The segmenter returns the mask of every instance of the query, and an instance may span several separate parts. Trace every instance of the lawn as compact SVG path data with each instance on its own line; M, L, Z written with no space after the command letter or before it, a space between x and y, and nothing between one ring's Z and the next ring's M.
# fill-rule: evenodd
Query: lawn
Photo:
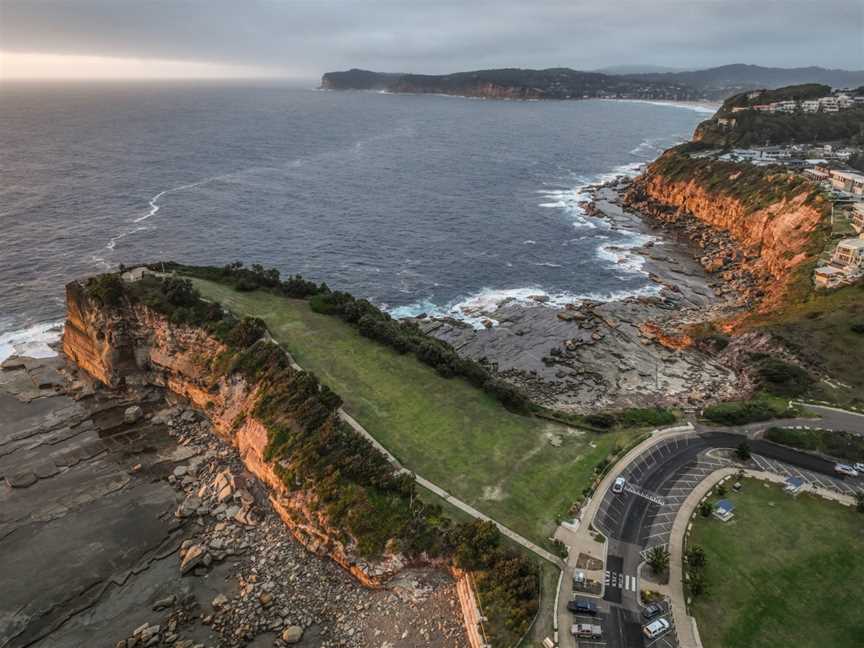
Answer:
M445 379L410 355L402 355L361 335L336 317L314 313L305 301L288 299L263 292L239 292L221 284L194 280L203 297L221 302L236 313L262 317L274 337L290 351L297 361L343 397L346 409L406 466L524 536L548 547L556 516L563 515L591 482L593 467L617 447L635 437L633 430L604 433L587 432L556 423L510 413L489 395L458 378ZM558 448L549 443L553 439L562 443Z
M781 487L746 479L742 493L730 496L736 506L734 519L728 523L697 517L690 542L703 546L707 556L706 577L708 592L696 599L692 608L705 648L775 648L779 646L849 648L861 646L864 635L864 516L853 509L809 495L801 495L796 499L783 493Z

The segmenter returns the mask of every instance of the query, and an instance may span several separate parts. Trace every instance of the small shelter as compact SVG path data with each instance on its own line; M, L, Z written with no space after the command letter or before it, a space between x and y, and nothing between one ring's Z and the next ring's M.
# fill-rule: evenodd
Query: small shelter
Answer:
M786 479L785 484L784 491L792 495L796 495L800 492L803 487L805 483L803 479L799 477L790 476Z
M716 518L724 522L728 521L734 517L734 504L727 498L716 503L713 514Z

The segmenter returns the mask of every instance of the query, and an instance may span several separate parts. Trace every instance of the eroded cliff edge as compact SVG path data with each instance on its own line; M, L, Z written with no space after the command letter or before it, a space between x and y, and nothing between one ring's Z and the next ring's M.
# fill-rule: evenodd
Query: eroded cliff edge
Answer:
M173 323L164 315L142 304L132 304L125 308L107 307L87 295L84 285L75 281L67 286L67 318L63 341L63 352L80 367L108 386L120 387L129 382L144 382L165 387L188 400L207 414L217 432L238 448L247 468L270 487L272 504L295 538L316 554L328 556L341 565L367 586L378 587L399 572L407 563L405 556L391 547L375 560L359 556L357 539L333 525L320 499L315 493L303 488L289 489L280 476L298 468L286 460L272 462L267 427L255 414L267 388L266 379L256 380L240 372L227 374L219 370L229 353L229 347L203 328ZM285 423L289 428L303 424L291 416ZM316 412L318 416L333 417L333 412ZM259 340L259 346L276 346L271 342ZM334 427L339 424L334 419L323 424ZM293 376L300 377L302 373L289 369Z
M767 312L810 290L812 269L824 245L831 207L818 186L799 175L774 168L735 164L692 155L680 147L666 152L646 169L634 182L626 195L625 204L657 223L677 229L701 250L700 263L708 270L716 273L740 291L743 300L738 304L744 311ZM731 320L737 322L747 317L745 312Z

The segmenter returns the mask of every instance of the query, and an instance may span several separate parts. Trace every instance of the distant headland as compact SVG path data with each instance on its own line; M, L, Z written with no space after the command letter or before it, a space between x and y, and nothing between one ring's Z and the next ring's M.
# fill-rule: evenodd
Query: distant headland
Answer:
M852 87L864 84L864 71L833 70L816 67L798 68L771 68L752 65L735 64L702 70L658 73L620 74L592 71L581 71L563 67L538 70L513 68L479 70L439 75L376 72L354 68L346 71L328 72L322 76L321 88L335 90L373 90L396 93L425 93L487 98L516 99L578 99L607 98L681 101L714 100L728 97L731 93L760 88L774 88L795 83L816 82L835 87Z

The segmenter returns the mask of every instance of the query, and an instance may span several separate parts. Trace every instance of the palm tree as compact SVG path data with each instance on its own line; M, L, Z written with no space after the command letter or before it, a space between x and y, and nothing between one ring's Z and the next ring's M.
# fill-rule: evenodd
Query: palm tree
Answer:
M668 569L670 557L669 551L663 546L655 546L647 553L647 561L652 570L655 574L662 574Z

